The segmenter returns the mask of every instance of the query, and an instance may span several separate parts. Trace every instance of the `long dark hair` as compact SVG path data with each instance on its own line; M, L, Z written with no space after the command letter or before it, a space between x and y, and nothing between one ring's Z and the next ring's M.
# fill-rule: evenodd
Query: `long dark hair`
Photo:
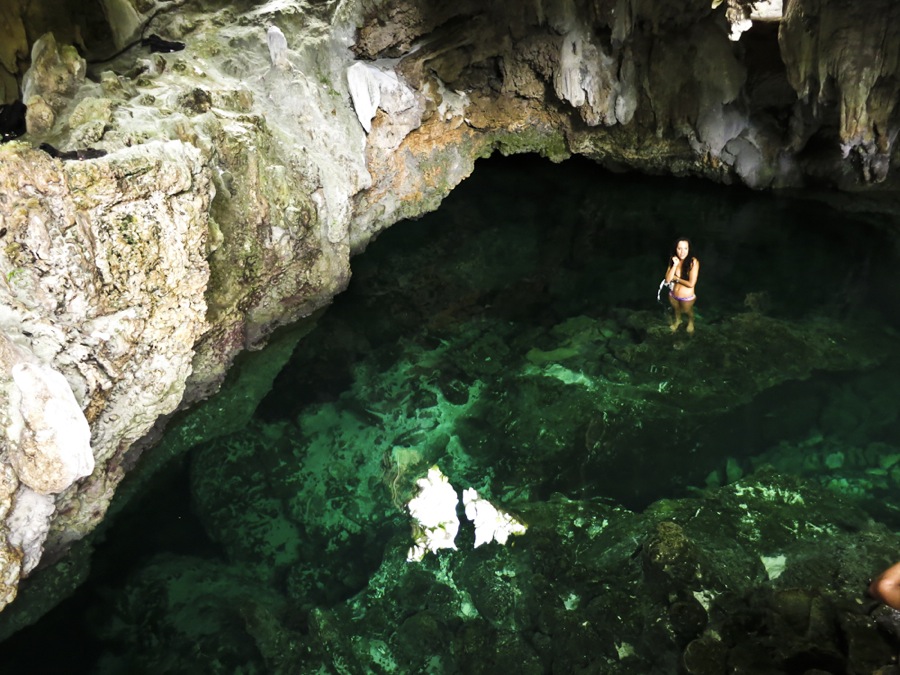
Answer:
M685 237L679 237L673 244L672 253L669 257L677 257L677 246L679 242L684 241L688 244L689 249L688 254L682 264L681 275L681 279L689 279L691 270L695 259L693 255L693 248L690 240Z

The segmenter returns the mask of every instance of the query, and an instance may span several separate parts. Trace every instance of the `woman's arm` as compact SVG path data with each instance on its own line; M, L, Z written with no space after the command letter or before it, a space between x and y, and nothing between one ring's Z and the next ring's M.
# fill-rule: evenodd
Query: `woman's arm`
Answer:
M675 276L675 271L677 264L677 258L673 257L670 261L670 264L667 270L665 275L665 279L666 283L672 282Z
M693 289L696 285L697 280L699 273L699 262L695 257L690 273L690 278L688 279L675 278L676 283L685 287Z

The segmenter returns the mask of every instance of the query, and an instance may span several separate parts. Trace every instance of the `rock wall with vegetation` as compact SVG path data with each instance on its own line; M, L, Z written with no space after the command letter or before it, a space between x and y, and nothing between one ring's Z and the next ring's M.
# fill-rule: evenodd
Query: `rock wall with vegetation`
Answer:
M42 560L52 561L102 520L117 486L173 413L217 392L236 354L263 345L276 327L312 315L347 285L351 260L382 228L433 209L474 167L475 160L493 153L537 152L555 161L583 154L612 169L699 176L759 188L833 188L876 197L889 208L896 190L898 10L890 0L841 5L813 0L790 1L783 16L756 21L747 1L539 0L528 3L461 0L253 2L118 0L35 3L13 0L0 7L0 95L7 103L20 98L27 106L26 133L0 147L0 417L6 432L0 441L1 605L13 599L18 582ZM151 35L184 43L184 50L153 52ZM41 396L56 403L37 411L23 403Z

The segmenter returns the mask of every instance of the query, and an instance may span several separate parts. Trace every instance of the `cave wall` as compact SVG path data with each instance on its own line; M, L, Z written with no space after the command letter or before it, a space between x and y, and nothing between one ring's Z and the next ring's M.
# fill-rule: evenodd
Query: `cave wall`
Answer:
M890 3L842 4L796 0L788 4L782 21L750 21L749 3L590 1L524 3L513 8L502 2L386 3L366 15L354 50L362 58L400 58L398 68L414 86L433 76L450 88L465 91L490 110L492 119L482 123L488 129L506 114L511 125L523 118L563 131L568 149L613 166L700 175L724 182L742 182L753 187L807 186L821 181L847 189L887 180L897 129L897 43L891 36L898 26L898 7ZM742 34L733 32L738 21L746 21ZM539 112L529 116L529 101ZM885 17L874 25L871 16Z
M612 169L695 176L762 189L823 189L892 206L896 193L897 10L889 0L850 4L792 0L782 20L752 23L749 3L646 0L416 1L342 0L260 4L249 2L118 0L86 5L15 2L0 9L0 20L11 39L0 48L0 84L6 102L20 95L28 106L27 134L0 147L0 293L1 297L0 417L6 432L0 444L3 606L14 598L18 582L41 562L52 562L100 523L123 476L151 449L172 414L216 393L236 355L262 346L276 327L311 315L347 286L351 257L389 225L432 209L490 153L537 152L556 162L581 153ZM37 414L22 406L38 386L18 375L36 369L46 375L40 384L64 400L68 417ZM185 44L185 50L154 54L139 38L150 31ZM87 424L91 463L65 437L66 429ZM52 432L58 440L49 453L33 439ZM54 471L63 477L49 485L28 477Z

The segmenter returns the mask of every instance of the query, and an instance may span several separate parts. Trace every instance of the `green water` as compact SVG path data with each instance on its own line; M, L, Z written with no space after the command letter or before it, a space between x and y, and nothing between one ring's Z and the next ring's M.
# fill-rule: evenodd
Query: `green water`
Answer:
M900 475L900 365L896 355L898 246L888 233L897 226L884 216L842 214L821 203L685 181L609 175L585 162L550 163L521 158L482 162L436 213L391 227L353 262L353 281L298 347L246 429L200 446L164 471L142 501L127 508L97 547L92 578L71 600L0 647L5 663L15 663L39 643L80 644L76 654L64 651L66 672L271 672L336 663L323 610L352 605L410 529L404 505L415 493L415 481L436 463L458 488L471 487L509 509L565 498L641 511L659 500L694 496L763 470L795 475L845 497L891 528L900 528L896 498ZM657 303L657 292L674 239L689 236L700 265L695 335L669 332L668 302Z

